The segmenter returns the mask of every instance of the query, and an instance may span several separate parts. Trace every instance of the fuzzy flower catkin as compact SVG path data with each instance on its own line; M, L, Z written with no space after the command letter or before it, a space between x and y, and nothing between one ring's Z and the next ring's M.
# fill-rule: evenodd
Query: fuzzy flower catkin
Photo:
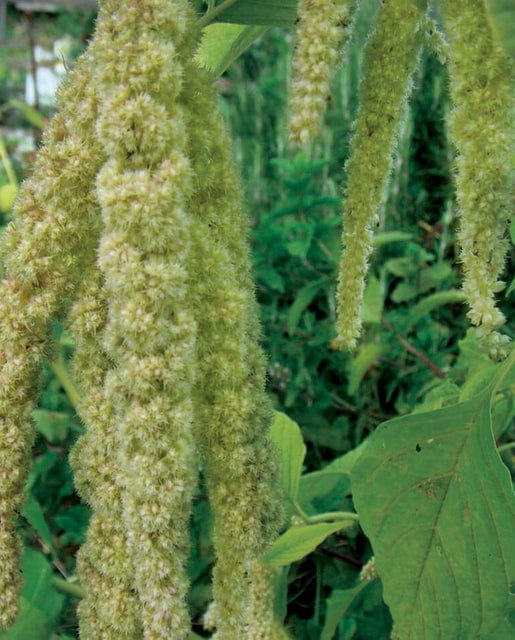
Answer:
M188 84L181 99L188 108L189 151L196 180L189 205L194 221L192 229L193 250L191 256L192 292L198 326L198 376L195 397L195 414L199 446L206 462L206 477L210 501L214 515L214 545L217 558L213 575L214 604L210 618L217 630L213 638L227 640L247 638L252 580L249 574L250 565L264 550L276 533L282 521L280 502L276 492L277 465L268 435L272 414L270 403L264 391L266 363L259 345L260 331L250 267L247 221L241 206L241 189L231 156L231 148L217 102L217 95L204 72L191 65L187 70Z
M449 118L450 136L457 150L456 167L456 187L460 216L458 239L461 249L460 257L464 273L463 289L470 307L468 315L477 332L483 346L495 360L505 355L508 337L495 331L505 322L504 314L497 308L495 297L505 286L500 280L508 247L507 226L512 210L513 168L512 163L513 151L514 94L513 89L514 66L509 57L497 43L488 26L484 3L480 0L466 0L457 4L447 0L441 3L446 32L450 42L449 61L450 91L454 107Z
M372 250L373 226L378 223L380 210L383 205L397 135L406 112L407 97L418 60L423 37L420 28L424 13L413 0L389 0L380 5L376 25L365 46L363 64L363 74L359 90L359 110L350 147L350 156L346 164L347 182L342 236L343 252L341 260L337 296L337 337L334 343L336 347L344 349L354 348L360 333L362 304L369 258Z
M187 141L184 112L177 100L182 87L183 67L176 51L194 20L187 0L133 0L123 3L105 1L98 28L107 34L96 78L102 96L96 132L108 158L97 177L97 191L105 227L99 249L99 264L105 278L105 287L109 308L103 345L116 366L106 374L105 393L114 400L123 498L123 516L134 573L134 585L140 601L144 640L185 639L190 633L190 623L186 602L188 580L185 567L189 543L188 525L193 491L196 485L196 457L192 431L192 393L195 369L195 321L190 306L188 266L191 240L190 218L186 205L191 188L191 169L187 154Z
M21 584L19 563L21 546L15 533L15 518L23 500L23 486L26 479L34 433L30 417L37 394L38 374L50 342L50 331L53 318L64 313L67 300L72 298L84 263L90 259L94 248L89 234L95 223L96 206L91 195L91 187L102 158L100 151L91 141L96 109L96 92L91 80L91 53L79 61L61 88L58 103L60 111L48 127L31 177L22 185L14 210L14 220L3 235L4 279L0 287L0 567L0 628L11 626L16 615Z
M104 393L105 378L112 365L101 345L100 339L107 320L107 304L101 276L97 268L90 268L71 312L70 327L76 343L74 362L75 375L81 392L81 401L77 409L87 431L80 437L71 454L75 483L81 496L93 509L85 543L81 546L78 556L78 571L85 596L78 605L81 640L110 639L138 640L141 636L139 602L132 585L133 569L123 519L119 461L116 454L118 447L113 402Z
M295 42L292 60L292 77L290 104L289 138L293 145L307 145L314 140L319 131L325 111L330 89L330 82L350 32L351 14L355 4L354 0L299 0L297 11L298 23L295 34Z

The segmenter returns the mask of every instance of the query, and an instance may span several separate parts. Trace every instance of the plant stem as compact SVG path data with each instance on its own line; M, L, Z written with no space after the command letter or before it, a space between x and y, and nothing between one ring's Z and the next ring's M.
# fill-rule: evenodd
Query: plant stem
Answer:
M499 446L497 449L499 454L510 450L515 448L515 442L511 442Z
M309 516L295 500L293 503L294 507L306 524L326 523L324 522L352 521L358 522L359 518L357 514L350 512L331 512Z
M80 395L70 377L66 369L62 360L56 360L51 365L52 370L58 379L74 409L76 409L80 401Z
M396 338L405 348L409 352L420 360L433 372L435 376L441 379L445 378L445 375L442 370L423 353L417 349L404 338L397 333L391 323L386 318L382 318L382 324L393 333Z
M209 24L214 21L217 16L229 8L239 0L225 0L216 6L212 9L206 12L197 22L197 27L199 31L206 27Z
M318 514L314 516L307 516L307 523L312 524L330 522L336 522L340 521L345 522L351 521L358 522L359 518L357 514L350 512L327 512L329 513Z
M318 549L327 555L339 559L359 568L363 567L363 563L358 560L340 552L329 547L323 546L319 546Z
M68 581L64 579L57 576L52 576L52 583L55 589L60 592L73 597L80 599L84 598L85 593L82 587L77 583Z

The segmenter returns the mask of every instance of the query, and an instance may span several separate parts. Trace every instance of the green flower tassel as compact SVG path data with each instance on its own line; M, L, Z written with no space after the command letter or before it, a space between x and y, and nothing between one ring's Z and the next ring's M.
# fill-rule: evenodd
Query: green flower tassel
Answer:
M107 36L97 79L103 97L96 131L109 159L98 174L97 187L105 227L99 250L99 263L104 275L109 307L104 346L116 365L106 376L105 393L115 401L123 498L123 513L134 574L134 585L140 598L144 639L187 638L191 628L186 603L188 580L185 568L189 543L188 525L192 496L196 483L196 456L192 431L192 393L195 369L195 321L190 306L188 263L190 258L191 227L186 205L191 183L184 113L177 100L182 87L183 66L177 52L193 20L187 0L172 2L164 0L134 0L125 3L105 2L102 24Z
M63 314L80 278L83 265L93 254L92 230L97 209L90 189L102 158L100 151L91 141L96 109L96 92L91 80L90 54L79 61L61 89L58 101L60 112L52 121L43 137L43 147L38 156L32 176L23 185L15 205L14 220L3 235L5 279L0 286L0 567L0 627L6 628L12 624L16 615L21 584L19 565L21 546L15 532L15 517L23 502L23 488L28 470L34 433L31 421L31 413L37 396L39 371L50 344L50 329L53 318Z
M355 4L352 0L299 0L297 12L298 20L295 36L295 45L292 61L292 78L290 105L290 141L296 145L306 145L313 142L320 129L330 91L330 82L350 32L351 14Z
M406 113L407 98L411 85L411 79L418 62L423 35L420 28L424 13L413 0L388 0L380 6L376 25L366 44L363 62L363 74L359 91L359 110L351 145L350 157L346 164L347 180L342 241L343 247L337 296L337 337L334 345L345 350L354 348L360 333L362 304L369 258L372 250L373 226L378 223L380 210L384 203L386 188L391 169L396 137Z
M192 65L187 70L188 83L182 98L188 109L189 151L196 181L189 205L193 218L192 287L198 330L198 378L195 397L196 407L197 439L206 463L206 474L210 501L215 516L214 542L217 559L213 576L214 602L210 617L217 630L213 637L217 640L230 640L247 638L251 589L250 565L264 550L276 533L282 521L280 502L276 493L276 464L268 433L272 415L270 403L264 392L265 360L259 345L260 331L250 267L248 239L248 223L241 209L241 190L232 160L229 140L217 105L217 95L203 72Z
M483 346L493 359L500 359L506 354L509 337L495 331L506 322L504 316L497 306L495 296L506 286L500 280L508 247L507 226L512 210L510 198L512 193L513 177L512 167L514 99L513 86L514 66L489 29L484 4L481 0L467 0L457 3L446 0L441 3L446 31L450 42L449 58L450 90L454 107L449 118L450 135L458 153L456 160L456 176L457 196L461 220L458 236L464 273L463 289L470 307L468 315Z
M139 601L132 585L133 569L123 519L120 471L117 455L118 445L113 403L104 395L104 380L112 365L101 345L100 339L107 320L107 305L101 275L94 267L89 273L71 313L71 330L76 342L74 367L82 398L77 410L87 429L72 451L71 458L76 485L82 498L89 503L93 511L85 541L78 553L78 573L86 595L79 604L80 635L83 640L93 640L97 638L137 640L141 637Z

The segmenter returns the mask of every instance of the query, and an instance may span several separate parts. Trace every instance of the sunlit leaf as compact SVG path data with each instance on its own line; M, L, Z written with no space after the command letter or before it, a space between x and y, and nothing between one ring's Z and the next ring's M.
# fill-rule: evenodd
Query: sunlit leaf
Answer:
M12 207L18 191L17 185L12 183L8 183L0 186L0 212L5 213L9 212Z
M270 436L279 451L281 470L281 484L285 493L291 500L295 500L297 497L303 462L306 453L306 449L299 426L285 414L280 412L276 412L271 428Z
M293 526L276 539L268 551L263 555L261 559L264 564L277 567L286 565L301 559L310 553L330 535L342 529L352 527L356 524L350 520L348 522L344 521L328 522Z
M36 109L30 105L14 98L9 101L9 105L14 108L20 111L26 119L28 123L38 128L43 128L45 124L45 119L43 115Z
M235 24L213 23L205 28L196 56L197 61L213 75L218 77L260 36L267 31L267 27Z

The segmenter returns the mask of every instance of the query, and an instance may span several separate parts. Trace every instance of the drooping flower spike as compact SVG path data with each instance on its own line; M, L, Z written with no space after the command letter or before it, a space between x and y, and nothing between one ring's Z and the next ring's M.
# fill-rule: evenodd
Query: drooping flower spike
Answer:
M425 11L413 0L389 0L380 4L376 25L365 46L363 64L363 73L359 90L359 109L350 146L350 156L346 164L347 183L344 201L344 214L342 242L343 246L337 294L337 335L334 346L344 349L354 349L361 330L362 305L369 258L372 251L373 228L379 220L380 210L384 203L397 135L407 111L407 99L423 40L421 27Z
M468 314L472 324L476 326L480 342L493 359L501 359L506 353L509 337L496 331L505 323L505 317L496 305L496 294L504 289L504 284L500 279L504 265L508 246L507 227L512 212L513 178L513 121L515 101L513 89L514 63L497 42L488 25L484 3L480 0L468 0L458 3L442 0L441 5L446 33L450 43L449 54L450 89L453 105L449 120L450 137L457 150L456 167L456 187L460 218L458 240L461 247L460 257L464 273L463 289L470 307Z
M229 140L217 106L217 95L205 74L192 67L187 73L189 80L182 98L188 107L188 130L190 142L190 155L196 180L189 206L194 222L192 229L192 290L198 327L198 375L195 401L198 444L205 459L209 499L215 516L214 541L216 556L213 578L214 604L210 617L216 629L215 639L250 638L252 578L249 573L251 564L264 550L276 534L282 522L280 502L275 488L277 468L268 435L272 412L264 388L266 364L259 343L260 331L250 267L248 223L241 208L241 189L232 160Z
M88 270L69 319L71 332L75 340L74 370L81 397L77 410L86 428L85 434L79 438L71 453L71 462L74 473L74 482L83 500L91 506L92 512L86 539L78 553L78 572L85 595L79 604L80 636L83 640L92 640L96 638L136 640L142 637L139 600L133 585L133 564L129 551L123 517L121 471L117 453L119 447L112 399L104 391L106 375L113 365L103 348L101 340L107 320L107 302L102 277L97 267L93 266Z
M99 252L99 264L104 276L109 309L103 345L116 366L107 373L105 393L113 399L117 424L124 521L134 573L134 586L140 600L144 640L167 638L186 639L191 631L186 601L188 582L185 568L189 544L188 524L197 466L192 429L192 391L195 375L195 322L190 305L188 266L191 229L187 201L191 188L191 169L188 157L184 110L177 102L182 86L183 66L177 50L194 21L188 0L132 0L124 3L105 1L100 25L106 36L96 80L102 96L96 132L108 158L97 177L97 190L104 226Z
M93 49L79 61L61 89L58 100L60 110L47 129L32 175L22 186L14 208L14 219L5 232L2 241L5 275L0 287L0 619L0 629L12 625L17 612L21 585L19 564L21 547L15 531L15 520L23 501L23 487L28 471L31 448L35 433L31 421L31 413L37 398L39 373L45 356L49 353L51 324L55 317L63 316L80 280L83 266L93 259L97 208L91 188L102 159L101 150L92 142L97 101L96 90L91 78Z
M320 129L330 91L330 82L334 74L337 64L350 33L350 26L355 0L299 0L297 9L298 21L295 33L295 43L292 60L292 75L290 105L289 139L293 145L306 145L312 143Z

